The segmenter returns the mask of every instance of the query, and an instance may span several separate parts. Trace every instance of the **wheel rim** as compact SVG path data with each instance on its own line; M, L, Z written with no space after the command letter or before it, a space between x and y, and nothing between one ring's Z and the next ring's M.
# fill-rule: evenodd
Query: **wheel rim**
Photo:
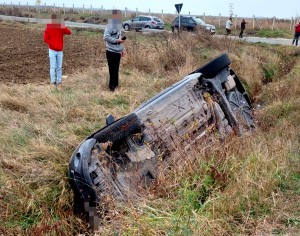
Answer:
M228 99L232 109L236 116L240 130L243 132L251 130L254 126L254 115L250 105L242 94L238 91L233 91L229 93Z

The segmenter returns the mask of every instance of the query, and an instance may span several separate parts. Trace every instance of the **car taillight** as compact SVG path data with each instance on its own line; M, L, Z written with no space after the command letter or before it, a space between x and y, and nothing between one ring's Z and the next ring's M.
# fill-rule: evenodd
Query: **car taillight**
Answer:
M155 21L150 22L153 24L157 24L157 22Z

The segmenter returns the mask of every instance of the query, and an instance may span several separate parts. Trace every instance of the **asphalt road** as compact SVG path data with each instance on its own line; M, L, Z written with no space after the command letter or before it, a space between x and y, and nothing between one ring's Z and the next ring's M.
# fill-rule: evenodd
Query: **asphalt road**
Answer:
M263 43L272 44L287 45L291 45L292 47L292 39L278 38L270 38L250 37L245 37L241 39L237 36L229 36L232 38L237 40L241 40L252 43ZM69 21L65 21L65 25L68 27L86 28L99 29L104 30L106 26L106 25L93 24L85 23L73 22ZM0 19L8 21L18 21L34 23L41 23L40 21L35 18L28 18L22 17L10 16L0 15ZM162 30L150 30L146 29L148 30L143 30L143 33L149 33L162 32ZM225 37L227 36L215 35L217 37Z

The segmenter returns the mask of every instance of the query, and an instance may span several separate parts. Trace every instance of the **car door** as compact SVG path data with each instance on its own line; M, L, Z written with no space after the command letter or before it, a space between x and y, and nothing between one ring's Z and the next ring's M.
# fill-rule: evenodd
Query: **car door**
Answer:
M139 23L140 17L139 16L132 19L131 29L132 28L134 29L137 28Z
M196 23L193 19L189 19L187 25L187 30L192 31L194 31L196 28Z
M181 20L180 25L182 26L180 26L182 30L187 30L188 26L188 19L184 17L184 18L179 19Z
M151 18L147 17L141 17L139 27L142 28L143 28L147 25L149 25L149 23L151 20Z

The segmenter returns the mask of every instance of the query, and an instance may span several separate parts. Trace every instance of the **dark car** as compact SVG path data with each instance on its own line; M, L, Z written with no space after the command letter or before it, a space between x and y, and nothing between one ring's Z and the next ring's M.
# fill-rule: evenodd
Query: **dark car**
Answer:
M193 16L180 16L180 23L179 20L179 16L177 16L173 21L171 25L171 28L174 33L175 30L175 32L179 30L194 31L198 29L200 29L204 31L204 32L208 32L210 34L215 34L216 30L215 26L205 23L203 20L197 17Z
M106 118L106 126L92 134L80 143L72 155L69 164L70 183L74 192L74 200L76 212L89 212L99 206L103 209L104 205L112 201L125 201L129 199L137 199L142 192L141 190L152 184L161 173L165 174L166 168L159 168L175 158L179 154L178 150L182 150L187 153L193 149L193 145L201 145L206 137L214 133L224 140L232 133L242 135L251 131L254 126L254 120L252 107L250 99L237 75L229 66L231 62L227 54L222 54L204 66L194 71L176 83L144 103L125 117L115 120L111 114Z
M164 29L164 23L159 17L146 15L141 15L134 18L123 22L123 28L127 31L134 29L138 31L138 30L142 30L143 28L150 29Z

